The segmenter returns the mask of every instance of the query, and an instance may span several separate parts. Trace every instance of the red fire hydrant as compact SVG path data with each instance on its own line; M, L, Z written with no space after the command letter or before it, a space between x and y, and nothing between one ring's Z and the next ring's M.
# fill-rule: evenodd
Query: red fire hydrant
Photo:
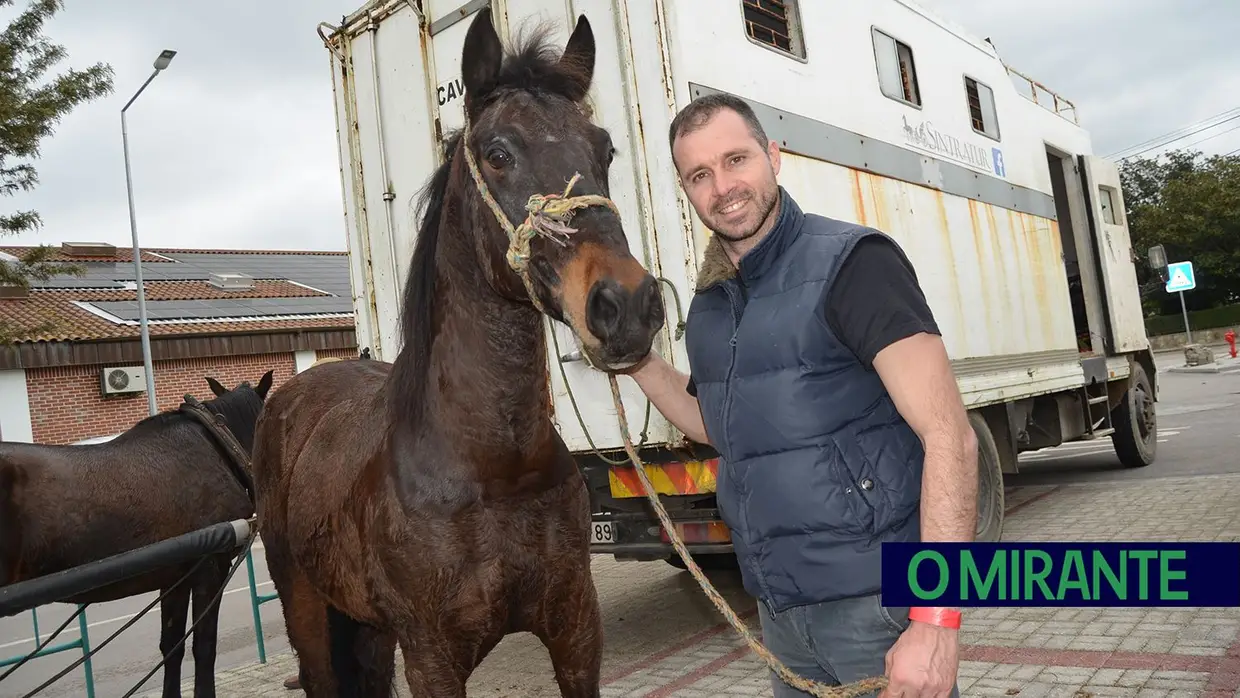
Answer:
M1232 359L1237 357L1236 334L1233 329L1229 329L1224 335L1225 340L1229 346L1229 353Z

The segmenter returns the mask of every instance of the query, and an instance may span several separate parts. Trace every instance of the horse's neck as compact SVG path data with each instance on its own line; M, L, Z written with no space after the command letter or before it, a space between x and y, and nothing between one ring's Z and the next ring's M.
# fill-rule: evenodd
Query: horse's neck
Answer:
M501 452L526 454L542 448L551 425L542 316L529 306L500 297L473 267L442 265L437 287L450 297L439 303L441 313L431 354L428 386L432 412L458 416L442 422L439 426L458 440ZM460 419L459 415L469 415L467 420Z

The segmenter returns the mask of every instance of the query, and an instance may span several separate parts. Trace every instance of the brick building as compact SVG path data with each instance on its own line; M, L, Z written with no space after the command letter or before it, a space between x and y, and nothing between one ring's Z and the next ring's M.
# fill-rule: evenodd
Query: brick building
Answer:
M230 388L245 379L253 383L272 369L275 387L323 357L357 357L347 253L143 249L142 265L157 403L160 410L175 408L189 392L203 400L212 396L204 377L211 376ZM0 327L17 339L0 347L0 440L63 444L120 433L148 414L132 250L99 243L64 243L53 260L85 266L84 276L65 275L32 283L29 290L0 285ZM0 246L0 262L12 263L27 250Z

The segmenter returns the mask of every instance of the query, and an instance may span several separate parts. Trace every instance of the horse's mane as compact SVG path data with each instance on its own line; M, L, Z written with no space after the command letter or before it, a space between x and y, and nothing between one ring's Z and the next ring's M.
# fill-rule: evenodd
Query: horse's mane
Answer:
M408 423L421 422L434 332L433 321L436 304L436 262L443 215L455 159L462 144L463 133L458 128L446 136L444 144L444 161L435 171L418 196L417 206L421 219L403 295L400 325L403 349L393 363L390 386L390 405L397 418ZM503 63L492 90L471 108L480 111L504 95L517 91L571 98L583 91L588 82L589 67L569 61L560 61L560 53L548 40L551 25L542 23L505 50Z
M264 406L264 401L251 389L237 389L201 403L210 411L222 415L236 438L244 444L252 441L258 419ZM143 418L118 438L141 435L151 431L179 424L197 424L193 419L174 408Z

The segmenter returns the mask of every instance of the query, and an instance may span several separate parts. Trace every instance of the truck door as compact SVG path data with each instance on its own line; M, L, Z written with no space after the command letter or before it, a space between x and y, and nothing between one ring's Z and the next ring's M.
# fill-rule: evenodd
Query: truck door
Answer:
M1097 156L1084 155L1080 158L1085 190L1087 194L1090 223L1102 276L1103 295L1110 332L1110 350L1115 353L1143 350L1148 347L1139 288L1134 263L1138 257L1133 249L1127 221L1118 167L1113 163Z

